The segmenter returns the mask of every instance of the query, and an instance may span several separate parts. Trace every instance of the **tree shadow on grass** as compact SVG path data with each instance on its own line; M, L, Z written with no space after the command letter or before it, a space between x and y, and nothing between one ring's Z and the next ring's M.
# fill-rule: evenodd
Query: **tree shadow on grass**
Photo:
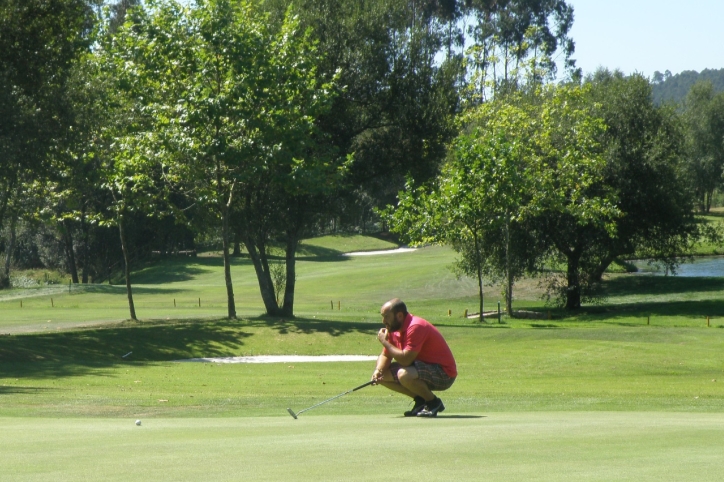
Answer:
M565 328L565 323L570 321L574 323L587 322L604 322L621 326L639 326L647 324L647 318L651 325L655 323L655 318L664 317L669 319L679 317L688 324L699 318L705 324L706 316L720 324L724 319L724 299L717 299L713 300L671 301L660 301L614 304L605 304L597 306L588 306L576 311L558 310L553 317L560 328Z
M549 309L556 323L590 321L613 321L626 318L651 316L714 317L724 316L724 296L706 300L687 300L667 301L665 296L701 293L713 293L724 292L724 278L712 277L676 277L625 275L606 280L603 285L604 302L594 305L584 305L580 310L566 310L562 308ZM617 297L625 301L627 296L634 296L638 298L649 296L651 298L629 303L608 303L605 298ZM638 326L641 324L628 321L620 321L620 326ZM548 328L548 326L531 326L535 328Z
M0 377L33 378L80 376L96 370L137 362L156 362L198 357L228 356L239 351L247 339L253 335L240 329L246 326L237 322L185 320L169 322L156 322L150 326L132 322L125 322L108 327L53 333L19 335L0 337Z
M303 243L299 245L296 255L297 260L317 257L324 258L332 258L341 257L342 252L338 250L333 249L319 246L303 244Z
M72 296L76 295L89 293L98 294L127 295L126 285L116 285L84 285L73 287L69 294ZM187 292L189 290L185 288L157 288L153 287L136 285L134 280L132 287L132 291L134 295L139 294L170 294ZM43 293L39 293L38 296L50 296L50 294ZM68 294L67 289L56 294Z
M359 333L367 335L375 335L382 326L381 323L369 322L355 322L345 321L323 320L304 318L296 318L290 319L261 316L250 320L251 325L262 325L275 330L282 335L293 333L307 334L324 333L335 337L353 333Z
M347 256L343 256L341 255L319 256L308 256L296 257L296 261L311 262L324 262L322 263L331 262L343 262L350 261L351 258Z
M700 292L711 292L724 291L724 278L712 277L691 277L659 276L627 275L613 278L604 282L605 295L612 296L641 295L661 295Z
M218 272L222 277L223 261L222 257L199 257L195 258L177 258L157 260L135 271L132 275L132 284L162 284L175 282L190 281L204 274ZM297 261L330 262L348 261L348 258L341 256L339 251L325 248L311 246L305 251L303 256L296 256ZM252 267L252 262L247 253L237 256L231 257L231 267ZM279 256L269 256L269 259L284 259Z
M696 300L692 301L669 301L625 304L608 306L600 310L592 310L588 312L594 315L598 314L603 316L608 321L614 321L617 319L630 318L633 316L648 317L680 317L691 318L724 317L724 300Z
M188 281L193 279L200 275L217 271L223 268L223 259L220 257L199 257L195 258L178 258L157 260L134 272L132 276L132 282L135 284L161 284L173 282ZM247 257L233 257L231 260L231 265L236 267L251 266L251 260Z
M336 337L352 333L360 333L371 336L377 333L380 323L332 321L303 318L288 319L260 317L248 320L217 320L189 319L168 321L158 320L151 322L122 322L107 326L52 333L36 333L0 337L0 377L29 378L42 378L80 376L104 369L141 362L162 362L193 358L235 356L243 352L244 347L253 334L249 329L259 325L275 330L281 335L323 333Z
M42 392L57 391L62 389L51 388L45 387L21 386L0 386L0 396L5 395L22 395L37 394Z

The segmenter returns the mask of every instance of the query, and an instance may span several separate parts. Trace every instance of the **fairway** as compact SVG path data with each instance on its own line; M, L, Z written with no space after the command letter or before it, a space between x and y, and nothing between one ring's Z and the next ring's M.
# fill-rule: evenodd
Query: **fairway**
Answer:
M724 460L724 332L719 314L724 312L724 287L718 279L612 276L607 280L608 299L574 314L543 305L535 279L520 282L515 307L550 312L550 320L505 318L482 324L461 315L476 305L476 287L470 279L458 279L448 270L455 257L448 248L433 247L392 255L341 257L333 240L323 240L300 257L296 319L264 318L251 266L242 258L234 264L235 288L244 314L237 320L223 320L223 272L217 259L166 260L137 272L139 322L122 321L124 294L120 288L94 285L68 294L56 288L52 307L47 292L10 291L0 304L0 346L0 481L173 481L382 480L396 473L419 473L418 480L576 480L719 480ZM460 376L452 387L441 394L447 408L436 420L402 418L409 405L404 397L374 386L345 395L292 419L286 408L298 412L368 381L378 352L379 305L395 294L404 298L411 311L435 323L454 351ZM217 357L260 357L285 354L284 363L181 363L177 360ZM367 357L365 361L301 362L301 357L324 355ZM500 287L486 286L486 306L495 306ZM349 249L356 249L360 240L343 238Z
M406 419L385 414L370 416L339 415L335 416L268 417L219 419L146 419L140 427L128 419L66 419L2 418L0 481L56 482L86 480L123 481L133 480L282 481L377 481L387 479L391 473L417 473L415 480L430 481L582 481L624 480L629 481L720 481L724 456L724 414L571 412L505 413L441 416L434 420Z

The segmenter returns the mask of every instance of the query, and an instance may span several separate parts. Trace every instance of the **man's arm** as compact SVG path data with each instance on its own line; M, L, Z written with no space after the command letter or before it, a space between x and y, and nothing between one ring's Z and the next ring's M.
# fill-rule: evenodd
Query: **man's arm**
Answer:
M384 377L384 373L388 370L392 360L390 357L386 356L384 352L378 356L377 364L372 376L372 380L376 382L382 381Z
M409 366L416 358L419 352L399 349L388 341L388 333L386 328L381 328L378 333L378 340L387 351L388 357L391 357L403 366ZM380 356L384 355L384 353Z

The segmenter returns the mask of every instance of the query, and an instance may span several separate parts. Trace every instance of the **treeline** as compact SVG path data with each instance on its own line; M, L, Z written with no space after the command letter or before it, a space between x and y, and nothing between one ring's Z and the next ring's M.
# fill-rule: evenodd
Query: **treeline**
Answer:
M663 73L657 71L653 74L652 79L654 101L658 105L666 102L677 104L681 104L693 86L698 83L705 82L710 82L715 92L724 92L724 69L705 69L701 72L693 71L684 71L677 74L673 74L668 70Z
M266 310L271 315L294 316L295 256L299 240L334 229L364 230L374 226L390 227L412 241L448 242L461 253L460 269L483 283L505 277L510 308L514 280L540 268L552 257L567 265L565 279L551 282L552 296L574 309L580 306L613 258L642 252L670 263L697 236L692 207L708 210L712 193L721 181L720 97L706 84L693 89L684 114L654 104L648 80L603 70L584 80L572 59L572 7L563 0L375 0L355 3L342 0L261 1L203 0L193 2L123 0L108 6L84 0L1 0L0 11L0 225L5 263L0 269L0 284L8 287L11 267L54 266L67 270L75 282L99 282L122 270L127 289L130 317L136 319L130 267L153 252L193 251L202 243L217 243L223 254L229 318L236 318L230 257L243 245L253 264ZM568 80L553 86L560 57Z

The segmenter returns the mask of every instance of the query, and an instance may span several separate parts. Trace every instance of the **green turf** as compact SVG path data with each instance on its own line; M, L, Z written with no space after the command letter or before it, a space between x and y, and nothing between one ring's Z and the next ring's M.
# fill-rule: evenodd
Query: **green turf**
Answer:
M475 282L455 278L448 269L454 258L450 249L436 247L395 255L341 257L342 242L365 246L365 239L326 239L299 259L295 320L265 319L249 260L235 259L233 275L240 320L225 321L223 274L219 258L168 259L134 274L139 323L126 321L125 291L119 286L95 285L67 293L67 285L1 293L0 338L0 480L381 480L395 462L395 474L417 473L424 480L718 480L723 457L724 363L724 285L720 279L645 277L613 274L606 282L607 298L574 314L543 306L537 279L517 283L515 307L541 311L545 319L508 319L482 325L461 315L477 306ZM403 398L380 387L367 387L291 419L285 408L299 411L367 381L373 362L237 365L173 361L196 357L274 354L378 354L380 347L374 336L380 326L379 305L392 296L403 297L412 311L438 324L456 355L461 376L443 397L448 408L439 420L407 420L399 415L410 406ZM486 287L486 308L493 309L499 298L499 287Z
M721 414L613 413L548 412L544 413L498 413L485 415L440 417L436 421L357 415L305 417L269 417L222 419L144 419L139 427L129 419L70 419L0 418L3 435L0 439L0 481L67 481L90 480L119 481L137 480L272 481L288 480L303 481L376 481L405 476L424 481L581 481L720 481L724 452L724 418Z
M297 286L294 310L298 317L359 321L377 321L376 313L381 303L393 296L404 298L416 311L437 322L444 322L449 309L453 318L461 318L465 311L475 312L478 306L476 282L468 278L457 279L449 269L454 259L454 253L445 247L429 247L410 253L356 257L303 255L297 262ZM724 325L724 284L721 279L660 277L646 277L614 273L605 284L605 297L602 303L573 314L545 307L539 280L524 280L516 284L514 308L550 311L555 319L571 322L601 321L636 325L646 321L674 326L700 326L710 316L710 325ZM134 273L134 298L137 315L141 320L208 319L226 316L226 296L221 258L200 257L193 259L167 259ZM36 289L13 290L0 294L0 333L59 330L75 326L118 321L129 318L125 286L95 285L72 287L57 285ZM248 259L235 257L232 272L237 313L241 317L257 317L264 312L256 277ZM499 286L485 286L486 310L494 310L501 299ZM364 242L358 239L354 246L363 246ZM321 244L333 242L325 238Z
M1 338L0 415L71 416L243 416L271 416L284 413L285 407L301 408L340 393L370 378L373 362L242 365L187 363L170 361L197 357L272 354L378 354L380 349L374 335L380 324L309 320L281 321L173 322L44 334L6 336ZM612 410L718 412L724 407L724 363L724 330L686 327L594 325L587 327L540 328L505 325L488 327L470 324L438 325L455 353L461 376L445 396L456 414L506 410ZM375 386L325 407L320 413L397 413L404 410L404 401Z

